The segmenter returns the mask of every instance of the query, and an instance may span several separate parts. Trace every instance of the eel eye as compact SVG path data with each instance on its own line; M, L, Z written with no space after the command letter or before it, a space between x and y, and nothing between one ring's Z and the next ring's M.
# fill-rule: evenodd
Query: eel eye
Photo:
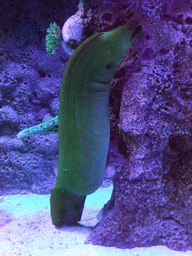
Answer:
M111 64L109 62L106 66L106 69L110 69L111 68Z

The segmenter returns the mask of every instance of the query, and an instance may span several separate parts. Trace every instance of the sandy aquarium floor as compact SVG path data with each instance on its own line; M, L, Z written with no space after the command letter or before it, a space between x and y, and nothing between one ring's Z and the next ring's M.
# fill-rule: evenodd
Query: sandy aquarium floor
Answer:
M170 250L163 246L158 246L147 248L119 249L112 247L95 246L88 244L84 244L84 242L91 231L91 228L82 226L78 227L65 227L57 229L51 224L49 200L50 200L50 195L42 195L30 194L28 195L22 195L0 196L0 256L10 256L14 255L29 256L60 256L65 255L70 256L116 256L114 255L122 256L192 256L192 252L179 252ZM98 212L111 196L112 186L105 188L101 188L91 195L87 197L81 223L88 226L94 226L98 221Z

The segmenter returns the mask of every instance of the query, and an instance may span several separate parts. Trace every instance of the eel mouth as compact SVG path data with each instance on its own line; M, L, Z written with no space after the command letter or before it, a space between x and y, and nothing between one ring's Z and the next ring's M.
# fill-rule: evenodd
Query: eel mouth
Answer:
M112 81L110 80L111 81L106 80L102 81L96 80L91 81L96 84L96 87L95 88L91 86L91 90L95 92L104 92L109 90L111 86L110 82Z
M136 36L137 36L141 33L142 29L142 26L140 25L138 25L135 29L130 39L130 41Z

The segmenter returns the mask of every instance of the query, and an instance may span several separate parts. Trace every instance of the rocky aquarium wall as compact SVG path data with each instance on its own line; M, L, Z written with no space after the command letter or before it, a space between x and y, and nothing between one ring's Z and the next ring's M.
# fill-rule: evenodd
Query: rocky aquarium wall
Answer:
M20 0L4 0L0 7L0 161L0 195L33 193L42 194L48 194L55 184L56 180L58 149L58 134L28 136L20 139L16 137L19 131L38 124L58 115L59 103L59 94L63 73L68 60L69 56L60 46L54 55L47 55L45 48L46 31L52 22L56 22L61 28L68 18L74 15L72 24L82 29L82 35L73 44L74 48L94 32L107 31L127 22L132 17L138 19L144 30L123 60L111 83L110 106L111 137L106 172L106 177L113 176L114 188L111 199L106 207L106 214L87 239L87 243L124 248L158 245L164 245L172 249L185 251L192 250L192 2L188 0L175 1L153 0L130 1L111 0L95 1L91 0L84 4L78 1L54 0L50 1ZM71 25L69 31L76 29Z

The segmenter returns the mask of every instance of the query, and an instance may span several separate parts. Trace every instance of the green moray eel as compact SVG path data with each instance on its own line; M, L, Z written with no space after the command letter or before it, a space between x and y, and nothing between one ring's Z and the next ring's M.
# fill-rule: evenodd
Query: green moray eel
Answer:
M113 76L124 56L130 48L142 30L137 21L132 19L128 23L108 32L94 34L77 47L69 60L64 73L60 94L59 119L59 163L58 174L55 188L51 190L51 211L52 223L57 226L65 224L74 224L80 220L83 209L86 196L96 191L101 184L103 179L108 151L109 145L110 130L109 113L109 97L110 83Z
M21 131L17 136L19 138L34 134L42 134L55 133L59 132L59 165L57 179L55 188L51 190L51 199L50 197L52 223L56 226L66 225L75 225L81 218L82 213L86 196L96 191L101 184L103 179L108 151L109 145L110 130L109 113L109 99L110 83L113 76L124 56L131 47L135 40L141 32L142 28L136 20L132 19L128 23L108 32L94 34L78 46L70 58L65 70L60 93L59 118L58 116L39 125Z

